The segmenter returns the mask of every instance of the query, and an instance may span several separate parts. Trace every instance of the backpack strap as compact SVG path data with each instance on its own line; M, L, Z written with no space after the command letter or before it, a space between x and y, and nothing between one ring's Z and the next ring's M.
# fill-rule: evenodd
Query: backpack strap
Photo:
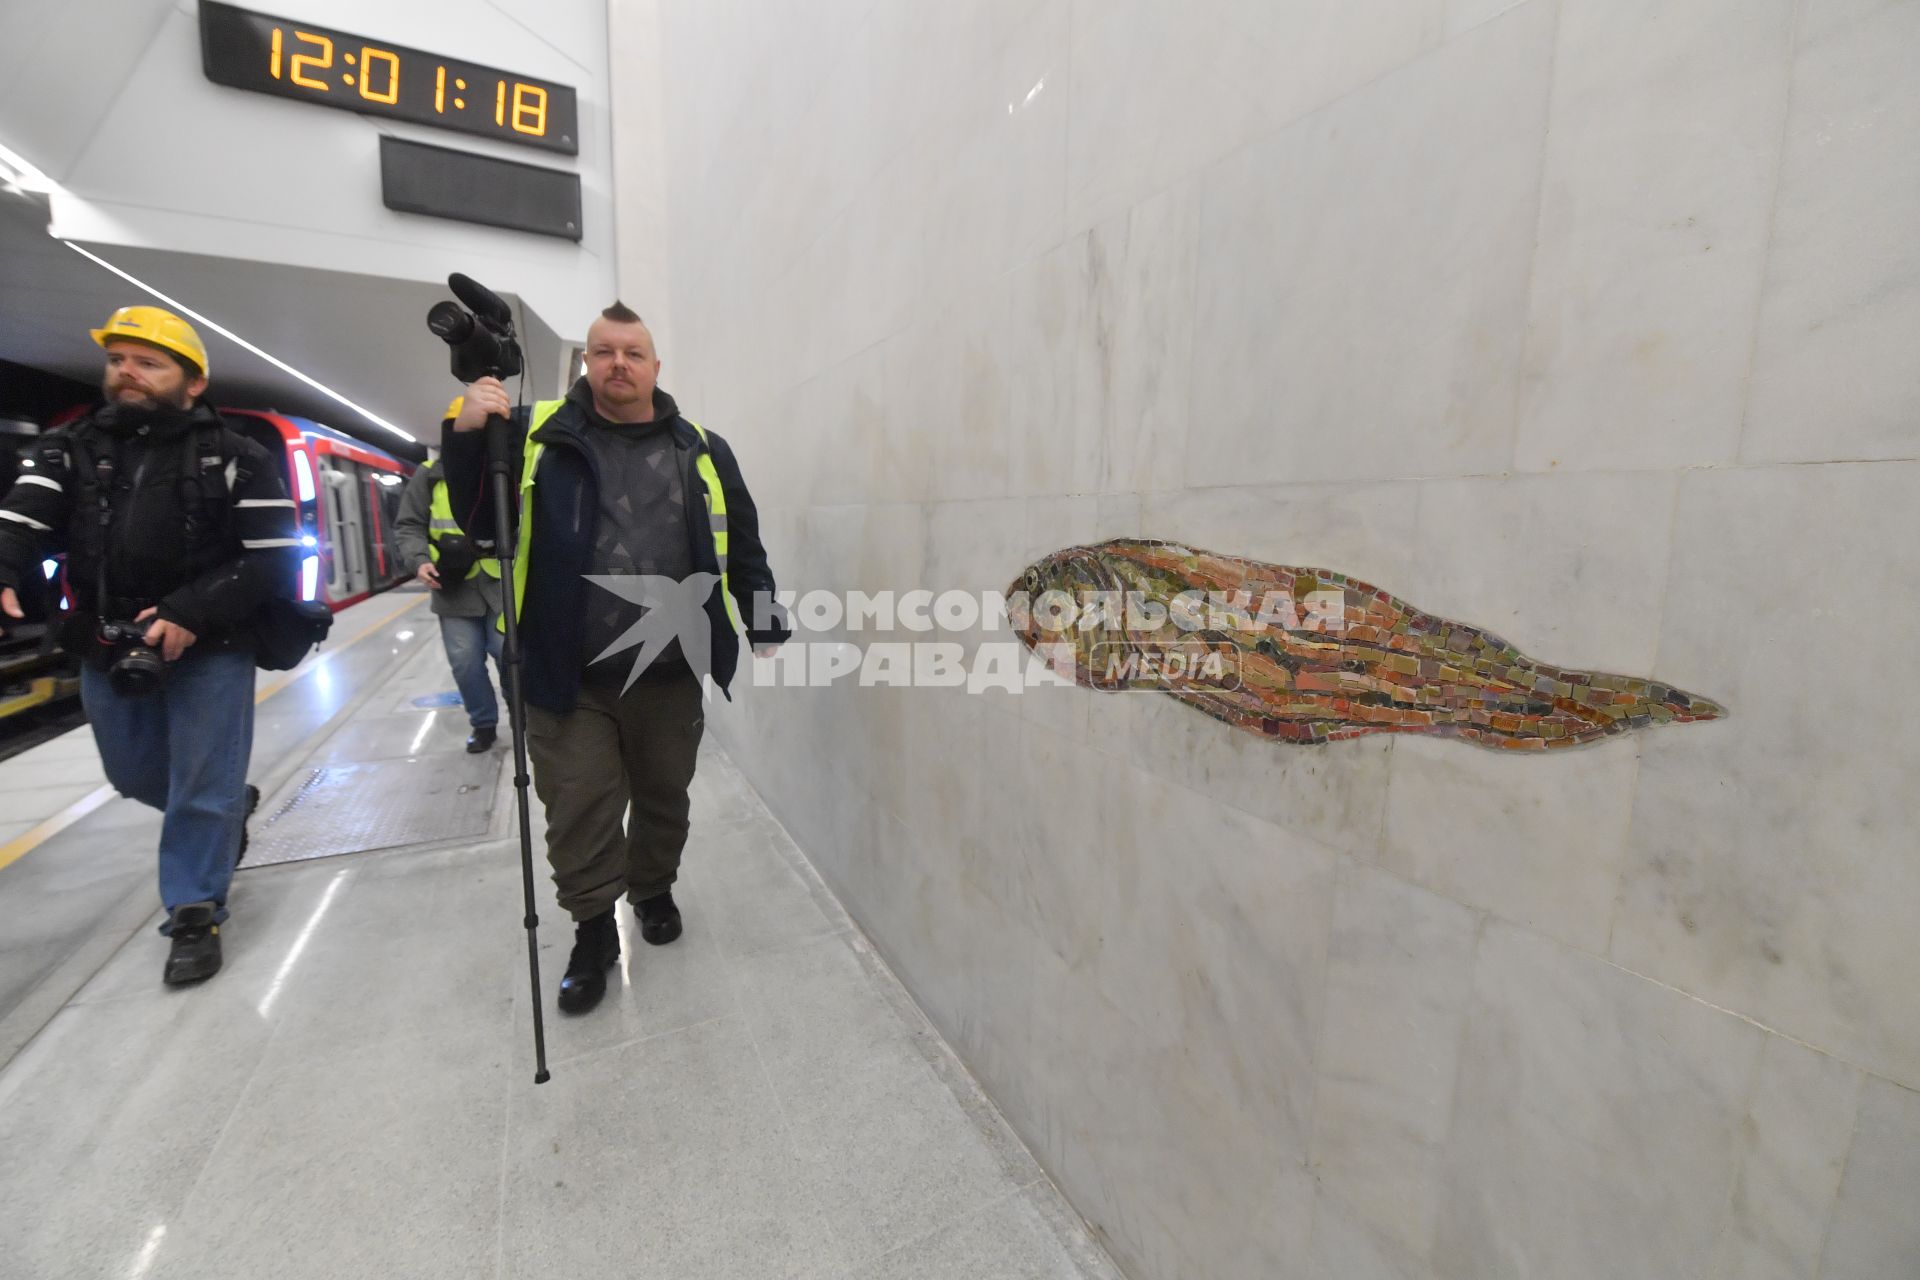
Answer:
M221 422L201 423L182 436L182 452L175 493L180 497L186 544L191 549L206 529L217 532L222 543L233 541L232 496L241 459L226 447L229 430ZM222 546L222 559L231 550Z

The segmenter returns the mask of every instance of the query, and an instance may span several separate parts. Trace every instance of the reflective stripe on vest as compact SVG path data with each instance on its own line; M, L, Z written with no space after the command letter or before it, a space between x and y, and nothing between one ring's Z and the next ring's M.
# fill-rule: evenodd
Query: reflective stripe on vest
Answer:
M522 615L530 553L534 487L539 459L545 446L533 436L565 403L564 399L535 402L525 440L519 490L520 519L516 537L513 583L516 618ZM703 449L697 457L696 471L704 486L708 521L721 580L719 585L727 614L736 631L743 629L727 573L728 555L727 509L724 491L709 451ZM688 420L704 444L707 438L704 429ZM504 631L504 615L496 625Z
M432 483L429 530L429 557L436 563L440 558L438 539L447 535L461 536L463 531L453 517L444 480L436 478ZM496 579L502 576L499 561L494 558L478 558L466 577L470 579L483 571Z

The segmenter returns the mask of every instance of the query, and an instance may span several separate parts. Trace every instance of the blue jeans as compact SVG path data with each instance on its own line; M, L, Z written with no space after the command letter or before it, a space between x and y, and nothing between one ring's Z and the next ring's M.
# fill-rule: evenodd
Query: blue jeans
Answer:
M499 671L505 638L495 625L500 614L490 611L478 617L440 616L439 620L445 653L468 715L471 727L476 729L497 727L499 712L495 691L487 669L487 657L491 653L495 670Z
M113 692L106 672L82 665L81 696L109 780L120 793L165 813L159 849L159 889L166 910L204 901L216 904L216 919L226 919L226 902L245 816L245 788L254 721L254 661L250 652L212 651L197 654L191 648L169 668L161 689L145 697L126 697Z

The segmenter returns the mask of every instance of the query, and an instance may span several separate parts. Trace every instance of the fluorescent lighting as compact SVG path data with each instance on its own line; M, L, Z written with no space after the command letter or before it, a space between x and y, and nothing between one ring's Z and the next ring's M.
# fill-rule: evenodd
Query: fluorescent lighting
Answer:
M57 574L59 570L59 563L54 559L49 558L43 560L42 566L44 577L48 580L52 580Z
M387 421L328 386L269 353L205 316L75 243L71 241L61 241L68 247L191 319L205 326L316 390L363 416L371 422L411 443L419 443L416 437Z
M0 143L0 185L11 192L43 194L56 190L56 184L27 160L4 145Z
M304 558L302 566L302 600L311 601L315 599L317 589L318 555L309 555Z

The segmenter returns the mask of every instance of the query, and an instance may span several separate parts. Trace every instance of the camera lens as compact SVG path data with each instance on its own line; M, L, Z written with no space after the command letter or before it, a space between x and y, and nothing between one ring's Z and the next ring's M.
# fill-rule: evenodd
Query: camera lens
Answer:
M450 301L441 301L432 307L427 318L429 329L449 344L457 344L465 341L472 335L474 327L474 317L458 304Z
M122 696L133 697L147 696L158 689L165 675L165 662L157 651L143 646L135 646L113 663L109 671L109 682L114 691Z

